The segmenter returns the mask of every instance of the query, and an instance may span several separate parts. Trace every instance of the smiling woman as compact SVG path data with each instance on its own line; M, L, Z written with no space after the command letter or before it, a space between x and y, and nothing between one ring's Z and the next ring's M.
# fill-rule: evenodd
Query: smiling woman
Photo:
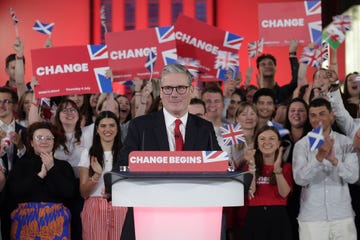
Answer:
M27 133L28 138L26 159L17 162L8 177L8 200L13 200L17 205L11 215L11 239L22 239L45 238L55 239L59 237L62 239L70 239L70 223L71 215L69 209L62 204L66 201L69 201L73 195L75 178L71 166L68 162L59 160L53 157L53 153L59 144L59 140L63 137L56 127L49 123L43 122L38 122L29 126ZM46 231L51 226L52 232ZM39 227L33 228L34 224Z

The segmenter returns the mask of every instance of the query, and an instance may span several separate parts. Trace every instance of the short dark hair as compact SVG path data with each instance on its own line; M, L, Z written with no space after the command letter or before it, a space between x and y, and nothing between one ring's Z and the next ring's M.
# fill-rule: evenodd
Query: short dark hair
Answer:
M268 59L272 60L275 66L276 66L276 59L273 55L269 54L264 54L260 55L258 58L257 56L256 62L257 68L259 68L259 64L262 60L267 59Z
M198 98L193 98L190 100L190 104L188 105L197 105L195 104L200 105L202 105L204 109L204 112L206 112L206 106L204 101Z
M219 93L221 95L222 99L223 100L224 100L224 96L222 91L221 88L220 88L216 86L210 86L212 87L205 88L202 92L201 96L202 98L204 94L208 92L211 93Z
M268 96L272 98L274 105L275 103L275 94L273 90L268 88L262 88L258 89L255 93L253 97L253 103L255 103L256 104L260 97L263 96Z
M8 87L0 87L0 93L8 93L11 95L11 99L16 105L18 102L18 96L16 92L12 89Z
M330 111L328 112L332 112L332 110L331 105L329 101L323 98L317 98L313 100L312 100L309 105L309 110L312 107L319 107L324 106Z
M16 54L11 54L7 56L5 60L5 67L8 68L11 61L17 60L16 59ZM25 64L25 58L24 55L22 59L24 64Z

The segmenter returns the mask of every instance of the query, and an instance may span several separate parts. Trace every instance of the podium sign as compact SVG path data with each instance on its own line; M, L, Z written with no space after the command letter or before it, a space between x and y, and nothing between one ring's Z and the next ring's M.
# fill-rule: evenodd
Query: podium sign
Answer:
M177 239L220 240L222 212L222 206L242 206L244 202L244 181L248 186L251 180L245 179L247 174L227 172L228 164L227 154L221 151L175 151L171 152L161 151L140 151L129 154L129 172L109 173L104 177L106 183L112 182L112 203L116 206L134 206L135 235L137 240L145 240L154 239L159 240Z
M223 172L227 172L228 166L228 162L229 158L227 153L222 151L135 151L129 154L129 167L131 172Z

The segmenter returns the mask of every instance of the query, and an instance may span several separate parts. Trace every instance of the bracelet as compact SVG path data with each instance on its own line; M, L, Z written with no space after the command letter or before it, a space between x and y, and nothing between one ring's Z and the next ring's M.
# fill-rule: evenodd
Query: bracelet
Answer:
M289 55L295 55L296 57L296 51L294 52L289 52Z
M20 56L16 55L16 59L20 60L24 59L24 56Z
M273 170L273 173L276 174L282 174L283 170L282 172L282 167L281 169L277 171Z

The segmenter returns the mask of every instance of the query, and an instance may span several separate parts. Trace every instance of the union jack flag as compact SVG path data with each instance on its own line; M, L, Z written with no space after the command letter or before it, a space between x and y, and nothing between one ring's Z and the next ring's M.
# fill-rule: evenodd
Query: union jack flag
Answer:
M338 29L344 33L347 31L349 31L351 28L351 17L348 15L336 15L338 16L333 16L333 20L332 24L335 25Z
M321 44L322 26L322 22L318 20L314 21L316 19L312 19L318 15L319 15L321 20L321 2L322 1L319 0L315 1L304 1L304 3L305 13L309 22L308 23L308 28L310 36L311 42L315 42L319 45Z
M15 26L19 21L14 10L11 8L9 8L9 10L12 20Z
M33 30L37 31L43 34L51 35L54 25L54 23L48 23L50 24L43 23L38 20L37 19L33 27Z
M182 57L178 57L177 60L178 63L181 64L187 68L193 77L197 78L200 71L199 72L200 65L200 61L196 59L192 58Z
M249 42L248 45L248 54L249 58L253 58L257 56L257 55L263 51L263 46L264 40L262 37L260 40L253 42Z
M152 51L150 51L145 64L145 68L146 68L150 71L148 72L152 72L154 71L154 67L156 62L156 58L157 58L155 53Z
M280 137L283 137L289 134L290 133L288 129L284 128L279 124L275 122L271 121L268 121L267 124L268 126L272 126L272 127L276 128L279 133Z
M232 66L228 69L223 69L219 68L217 71L216 76L216 78L223 80L228 80L228 72L231 71L232 77L232 79L236 79L237 75L239 71L239 67L237 66Z
M106 59L108 58L108 54L107 45L103 45L104 44L100 45L87 45L89 54L91 60L97 60Z
M177 62L177 55L175 47L174 49L166 50L167 51L162 51L162 55L164 64L166 65L171 64L173 64Z
M231 124L227 124L220 127L221 136L222 136L224 143L224 144L228 146L237 144L246 141L245 139L245 135L240 124L238 123L235 123Z
M304 1L305 7L306 15L312 15L321 14L321 0L317 0L319 1Z
M51 107L50 98L41 98L40 105L42 107L50 108Z
M223 161L227 161L229 160L229 156L228 156L227 152L221 151L202 151L203 163L219 162Z
M312 131L307 134L309 141L311 151L313 151L317 149L323 145L324 144L324 140L323 133L322 125L321 124L316 128L312 130Z
M225 69L231 69L235 66L238 66L239 64L239 58L237 53L235 53L224 51L218 51L218 56L217 54L215 65L215 69L220 69L218 68Z
M113 91L111 79L106 77L106 70L108 70L108 67L101 67L97 68L94 68L95 77L97 82L98 87L100 91L100 93L110 93Z
M328 44L327 42L323 42L319 47L317 53L317 60L319 63L320 64L325 61L329 58L329 49Z
M242 40L243 42L243 37L239 36L229 32L226 32L223 45L224 47L233 48L231 49L239 50L241 46Z
M174 26L168 26L164 27L157 27L155 28L157 37L158 38L158 42L161 43L167 42L175 40Z
M319 66L318 57L318 50L313 48L305 47L303 50L303 52L300 58L300 62L313 67L317 67Z

